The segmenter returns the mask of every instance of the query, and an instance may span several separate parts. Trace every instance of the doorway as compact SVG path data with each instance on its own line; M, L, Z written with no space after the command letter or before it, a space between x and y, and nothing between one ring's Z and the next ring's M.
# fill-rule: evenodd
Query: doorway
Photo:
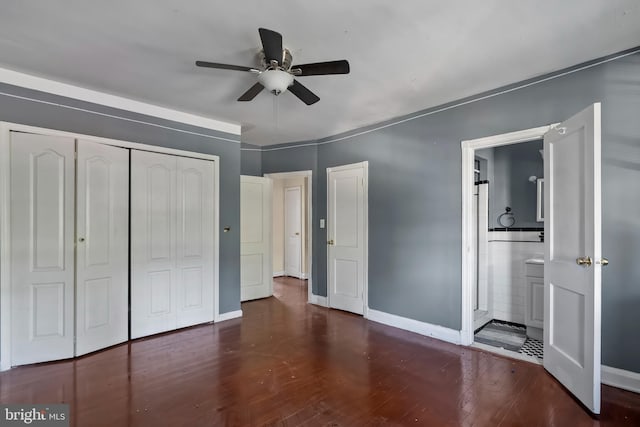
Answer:
M609 263L601 254L601 105L595 103L559 124L552 125L462 142L462 283L461 344L474 346L473 310L474 260L476 253L473 237L473 167L476 150L513 144L542 138L544 142L544 259L536 265L538 271L532 289L543 296L543 303L537 311L542 314L544 353L543 367L591 411L596 414L600 413L601 343L601 269ZM507 206L501 216L507 229L514 224L511 209Z
M544 224L538 216L537 180L543 178L544 170L542 151L544 141L537 140L474 150L473 246L476 255L473 281L474 325L474 343L490 351L508 351L527 358L534 363L542 363L542 343L544 295L543 269L544 255Z
M468 141L462 143L463 159L462 179L463 183L463 234L462 275L463 279L462 296L463 301L462 318L462 345L472 345L474 341L474 333L481 325L473 321L478 319L478 315L475 309L478 305L478 271L482 272L479 277L489 280L488 276L478 264L478 260L483 258L481 251L484 242L479 243L479 229L476 200L474 194L483 193L489 189L483 183L491 172L483 171L481 166L488 156L478 156L482 151L542 139L545 133L557 125L553 124L536 128ZM503 231L503 236L512 225L511 207L506 213L507 206L499 206L506 214L500 218L504 224L500 223L497 218L482 220L481 225L491 228L490 220L496 224L495 229ZM489 281L486 286L481 286L480 290L488 288L490 294L492 285ZM530 358L526 358L507 353L511 357L534 361ZM493 310L491 300L483 308ZM494 194L487 197L495 199ZM490 262L487 256L484 262ZM491 320L488 315L484 320Z
M273 186L272 204L273 208L272 234L273 238L272 252L273 268L273 277L288 276L307 281L307 288L308 302L312 301L312 200L312 170L272 173L263 175L272 180Z

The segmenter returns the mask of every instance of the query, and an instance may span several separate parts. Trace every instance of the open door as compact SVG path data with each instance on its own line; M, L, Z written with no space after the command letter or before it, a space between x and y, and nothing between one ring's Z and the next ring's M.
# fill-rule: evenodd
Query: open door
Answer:
M242 175L241 180L241 221L240 225L241 245L241 301L268 297L272 295L272 213L272 179L259 177Z
M545 296L544 367L588 408L595 414L600 413L601 329L601 267L608 262L601 258L601 210L600 141L601 135L600 104L596 103L548 132L544 137L545 179L544 213L545 223Z

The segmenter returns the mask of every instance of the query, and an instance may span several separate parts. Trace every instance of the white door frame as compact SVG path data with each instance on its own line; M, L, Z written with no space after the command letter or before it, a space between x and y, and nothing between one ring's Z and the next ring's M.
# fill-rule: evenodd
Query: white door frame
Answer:
M10 236L11 225L10 220L11 205L10 190L10 132L12 131L75 138L85 140L107 145L201 159L210 160L214 163L214 263L214 321L223 320L224 316L220 316L219 307L219 180L220 163L219 156L125 141L51 129L6 122L0 122L0 288L0 371L8 370L11 366L11 282L10 261L11 257Z
M329 177L330 172L362 168L364 181L363 186L364 198L363 203L364 229L363 268L363 318L369 318L368 293L368 239L369 235L368 218L368 171L369 161L362 162L326 168L326 193L327 201L326 199L327 213L329 208L329 190L330 186ZM328 288L329 282L327 279L327 307L331 307L330 300L330 293ZM327 268L326 274L328 278L329 272L329 251L327 250L326 256Z
M304 170L300 171L270 173L264 174L264 177L270 178L273 180L280 180L293 178L306 177L307 179L307 198L306 215L307 233L306 231L307 243L306 251L307 257L307 264L306 268L308 280L308 302L312 303L313 299L312 286L312 269L313 249L312 239L313 235L312 216L312 170Z
M461 294L462 298L461 313L461 345L471 345L474 341L473 312L473 260L476 254L472 236L473 224L472 212L474 177L473 171L475 150L489 148L542 139L546 132L559 124L555 123L549 125L475 139L461 141L462 155L462 243L461 272L462 281Z

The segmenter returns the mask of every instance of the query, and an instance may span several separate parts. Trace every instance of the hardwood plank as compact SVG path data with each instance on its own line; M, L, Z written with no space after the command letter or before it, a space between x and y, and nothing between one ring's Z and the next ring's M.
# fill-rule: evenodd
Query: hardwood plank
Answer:
M540 366L454 345L368 321L360 316L307 304L306 282L290 278L277 278L274 287L274 297L242 304L245 317L217 324L208 324L130 342L74 360L19 367L0 374L0 401L4 403L70 403L73 426L103 426L213 425L236 426L266 425L281 426L332 426L419 425L452 426L640 425L640 395L604 386L601 418L596 421Z

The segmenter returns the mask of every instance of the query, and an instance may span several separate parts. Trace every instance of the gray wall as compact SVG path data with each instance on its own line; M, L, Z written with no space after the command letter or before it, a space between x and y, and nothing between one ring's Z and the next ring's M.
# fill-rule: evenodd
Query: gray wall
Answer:
M523 88L511 91L332 143L325 140L323 144L312 147L263 152L263 172L304 169L313 165L313 157L317 153L317 165L314 170L314 292L326 296L326 233L317 227L317 219L326 216L326 167L369 160L369 303L371 308L459 330L461 326L461 154L460 141L540 126L564 120L595 102L602 102L603 119L602 136L602 162L603 252L611 264L603 270L602 303L602 358L603 364L640 373L640 340L634 339L640 319L640 265L633 259L640 251L640 193L636 187L640 177L640 54L635 54Z
M536 183L531 183L528 179L533 175L542 178L544 170L542 158L539 151L543 146L542 140L498 147L479 151L476 156L486 158L491 156L482 157L485 151L492 151L492 159L487 159L491 164L492 176L489 182L489 228L504 227L498 223L498 217L505 212L505 207L511 206L515 221L512 228L541 228L544 224L536 221L537 195Z
M241 175L262 176L262 156L261 147L254 145L246 143L241 143Z
M240 218L239 209L240 199L239 195L240 153L239 135L233 135L174 122L26 89L0 83L0 121L5 121L53 129L165 147L216 155L220 157L220 228L230 225L232 232L220 234L220 312L223 313L240 309L240 243L239 232ZM222 137L233 141L220 140L211 137ZM198 134L180 132L172 129L178 129Z

